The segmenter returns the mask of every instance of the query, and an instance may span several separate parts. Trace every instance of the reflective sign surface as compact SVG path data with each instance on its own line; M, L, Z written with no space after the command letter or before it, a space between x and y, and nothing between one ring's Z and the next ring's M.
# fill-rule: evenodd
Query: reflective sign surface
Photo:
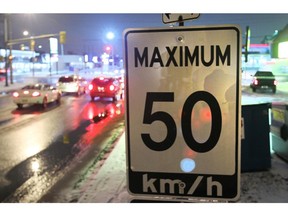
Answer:
M239 191L239 122L240 104L239 77L241 46L241 35L238 27L232 26L192 27L149 29L131 29L124 32L125 40L126 94L126 110L127 164L129 189L131 193L179 196L190 196L225 199L236 199Z

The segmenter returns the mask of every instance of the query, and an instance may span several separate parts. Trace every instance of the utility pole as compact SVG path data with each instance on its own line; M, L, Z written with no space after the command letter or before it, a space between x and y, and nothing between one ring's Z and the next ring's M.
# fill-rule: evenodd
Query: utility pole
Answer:
M10 84L13 84L13 75L12 58L12 44L10 44L10 19L9 14L5 14L4 17L4 31L5 49L5 55L6 59L5 64L5 86L9 86L8 81L8 67L10 70ZM9 56L8 53L8 48L9 50Z
M245 41L246 42L245 47L245 62L248 62L248 57L250 45L250 38L251 34L250 27L248 26L246 26Z
M10 83L13 84L13 77L12 58L12 46L18 44L29 41L33 47L34 49L35 42L34 40L38 39L47 38L51 38L56 36L60 36L60 43L63 45L66 41L66 32L62 31L58 34L48 34L36 36L33 37L33 41L31 41L31 38L10 39L9 32L10 32L9 15L5 14L4 19L4 31L5 49L6 60L5 64L6 76L5 80L6 80L5 86L8 86L8 65L10 69ZM51 61L51 52L50 54L50 77L51 75L52 70ZM8 54L8 48L9 50L9 57ZM34 75L34 70L33 72L33 77Z
M10 84L13 84L13 73L12 60L13 56L12 58L12 45L10 45L9 52L9 59L8 57L10 72Z
M5 86L7 87L9 86L8 81L8 72L9 58L7 53L8 48L9 34L10 29L9 24L9 20L8 15L5 14L4 17L4 34L5 50Z
M14 45L29 41L31 41L31 38L25 38L13 39L9 39L7 35L7 40L5 44L6 44L6 50L7 50L9 46L10 48L10 56L12 57L12 47ZM59 36L63 37L61 39L62 41L60 42L65 43L66 41L66 32L62 31L61 34L48 34L36 36L33 36L33 40L46 38L50 38L61 35ZM12 58L11 59L10 69L11 75L11 84L13 84L12 67ZM52 70L51 59L51 52L50 54L50 77L51 75ZM5 85L8 86L8 83ZM6 51L6 55L7 55L7 51ZM7 79L5 80L8 80L8 76ZM7 68L6 71L7 73ZM9 26L8 24L7 26Z

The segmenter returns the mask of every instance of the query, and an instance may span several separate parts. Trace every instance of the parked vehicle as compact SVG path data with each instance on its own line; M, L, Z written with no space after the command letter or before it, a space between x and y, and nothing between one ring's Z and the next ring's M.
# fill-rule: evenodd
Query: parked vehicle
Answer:
M62 92L60 93L72 93L77 95L78 96L79 96L86 93L88 82L82 77L74 75L70 75L72 76L64 76L60 77L57 84L57 88Z
M276 93L277 80L275 78L274 74L270 71L257 71L253 77L252 83L250 84L250 88L251 86L253 92L256 92L257 89L265 90L268 89L272 89L272 92L275 93Z
M36 83L38 84L33 84L27 85L20 89L12 93L13 98L13 102L16 103L19 109L23 108L23 105L27 104L29 105L36 104L40 104L45 109L49 103L56 101L58 105L59 103L60 105L61 96L61 92L51 85L46 83Z
M122 97L122 93L121 84L119 81L119 79L112 77L96 77L98 78L94 78L89 85L89 89L92 102L95 98L96 97L101 97L99 98L108 97L113 98L113 101L116 101L121 99Z

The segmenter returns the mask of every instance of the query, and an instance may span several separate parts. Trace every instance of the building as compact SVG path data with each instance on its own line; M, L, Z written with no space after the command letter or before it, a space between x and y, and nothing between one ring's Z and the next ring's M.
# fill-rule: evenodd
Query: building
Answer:
M272 58L279 58L281 59L286 58L287 60L288 56L288 25L286 25L284 29L278 32L275 36L271 44L271 54Z

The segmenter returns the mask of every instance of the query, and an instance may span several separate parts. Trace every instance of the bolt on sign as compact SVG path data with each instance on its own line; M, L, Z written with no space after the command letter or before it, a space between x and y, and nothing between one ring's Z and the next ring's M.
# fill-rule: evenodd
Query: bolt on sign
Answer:
M129 192L133 195L161 196L170 198L193 198L235 201L239 199L240 181L240 164L239 160L241 136L241 99L240 82L241 32L238 26L224 25L220 26L208 26L144 29L126 29L123 34L125 50L126 88L126 127L127 183Z

